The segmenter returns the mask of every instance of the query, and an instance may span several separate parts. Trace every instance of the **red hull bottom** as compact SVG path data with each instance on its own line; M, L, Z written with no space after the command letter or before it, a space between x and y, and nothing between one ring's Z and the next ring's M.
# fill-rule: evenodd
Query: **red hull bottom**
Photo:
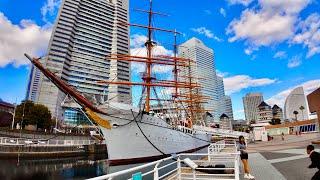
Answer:
M149 162L154 161L165 158L171 156L171 154L167 154L165 155L153 156L138 158L127 159L123 159L109 160L109 165L113 166L122 165L135 164ZM177 152L176 154L185 153L191 153L202 149L209 146L209 144L207 145L193 149L181 152Z

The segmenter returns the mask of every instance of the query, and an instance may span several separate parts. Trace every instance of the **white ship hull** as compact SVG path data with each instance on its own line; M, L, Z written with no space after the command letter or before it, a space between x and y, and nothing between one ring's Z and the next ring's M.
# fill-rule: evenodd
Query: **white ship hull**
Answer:
M113 117L111 116L100 115L105 119L109 120L113 127L110 130L103 127L100 127L104 136L108 151L108 157L112 164L123 164L143 162L161 158L173 154L184 152L192 152L208 146L212 136L204 132L194 132L184 133L182 129L178 130L173 128L163 120L159 118L145 114L143 115L134 113L135 118L133 118L133 114L129 115L130 111L125 115L118 114Z

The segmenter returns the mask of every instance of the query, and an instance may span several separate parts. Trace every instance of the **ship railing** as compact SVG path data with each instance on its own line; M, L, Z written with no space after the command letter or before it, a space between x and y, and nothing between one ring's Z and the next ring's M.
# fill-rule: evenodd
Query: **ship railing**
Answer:
M216 135L227 136L236 137L243 136L247 139L248 139L250 135L249 133L236 131L223 129L216 128L212 128L208 127L200 126L195 125L194 128L194 129L198 131L202 131L206 132L210 134Z
M236 153L222 153L214 155L214 160L210 162L204 158L209 155L205 153L201 154L180 154L176 156L173 156L149 163L128 169L113 173L89 179L90 180L102 180L125 179L131 179L129 180L142 179L148 177L147 179L160 180L170 180L179 179L177 180L191 179L195 180L202 179L202 180L217 179L221 180L224 179L230 179L239 180L239 157L240 153L238 152ZM218 164L226 164L229 166L223 167L217 167ZM188 163L190 161L196 165L196 167L191 167ZM205 166L211 163L213 166ZM149 169L153 169L148 171L144 171L145 169ZM210 173L206 173L206 171L211 171Z
M146 178L147 179L161 180L163 179L168 180L179 179L177 180L191 179L196 180L201 179L205 180L208 179L230 179L239 180L240 169L240 152L237 151L234 143L227 144L223 141L215 143L217 146L212 145L211 147L215 148L221 151L218 153L212 153L208 151L208 153L184 153L176 155L135 167L110 174L105 175L89 179L90 180L103 180L124 179L128 179L133 180ZM221 149L231 148L231 152L222 152Z
M48 140L44 139L32 139L16 138L4 137L0 137L0 145L7 145L12 146L19 145L38 146L77 146L94 144L98 144L99 142L95 140L60 140L52 139Z
M225 152L232 153L236 153L237 151L237 145L235 140L220 140L222 141L218 141L215 143L210 144L208 148L208 160L211 161L213 160L215 156L213 155L218 154Z

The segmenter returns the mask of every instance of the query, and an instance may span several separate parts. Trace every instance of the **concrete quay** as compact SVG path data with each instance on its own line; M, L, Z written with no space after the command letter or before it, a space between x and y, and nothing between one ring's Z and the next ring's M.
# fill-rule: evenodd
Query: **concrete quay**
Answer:
M92 145L70 146L38 146L20 145L16 146L8 145L0 145L0 158L2 159L6 159L17 158L18 156L21 158L30 158L34 159L49 158L75 157L80 156L86 156L94 154L98 154L105 155L107 158L107 152L106 145L104 144L90 144Z
M255 180L280 180L284 179L291 180L309 180L318 169L311 169L307 168L311 162L306 152L306 146L312 143L312 142L320 139L320 133L313 133L311 134L303 134L298 136L294 135L286 135L284 141L281 140L281 136L275 136L273 140L268 142L258 142L252 143L248 145L249 158L249 162L252 176L255 176ZM240 178L243 179L244 173L242 167L240 173ZM313 145L316 147L316 151L320 152L320 145Z

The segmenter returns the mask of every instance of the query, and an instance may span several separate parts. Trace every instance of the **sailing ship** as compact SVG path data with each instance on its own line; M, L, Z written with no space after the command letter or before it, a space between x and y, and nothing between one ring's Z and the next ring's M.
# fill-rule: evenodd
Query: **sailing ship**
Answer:
M85 113L100 129L108 151L108 158L111 164L126 164L150 161L162 158L174 154L186 152L193 152L208 146L211 140L211 134L203 130L204 122L203 118L206 111L202 105L208 97L201 96L200 87L196 80L192 77L191 68L193 60L177 57L177 47L176 38L179 33L174 30L166 30L152 26L152 16L159 13L152 11L152 1L150 0L150 6L149 10L143 10L149 15L148 26L138 25L134 25L147 29L148 33L145 44L147 52L147 56L134 56L122 54L112 54L106 58L112 60L145 63L146 67L146 71L142 76L143 82L124 82L102 81L97 83L134 86L143 86L143 91L138 108L126 104L111 102L98 106L96 106L83 96L78 91L41 64L37 58L31 58L29 55L25 54L30 61L35 66L54 84L63 92L79 104ZM160 31L174 34L174 56L155 56L152 49L157 45L152 36L153 31ZM159 65L172 66L174 76L173 80L160 80L153 77L152 66ZM169 102L172 105L170 109L176 112L170 116L164 111L156 113L152 110L153 101L158 102L158 107L161 107L161 101ZM161 99L158 97L156 87L170 88L173 89L170 99Z

